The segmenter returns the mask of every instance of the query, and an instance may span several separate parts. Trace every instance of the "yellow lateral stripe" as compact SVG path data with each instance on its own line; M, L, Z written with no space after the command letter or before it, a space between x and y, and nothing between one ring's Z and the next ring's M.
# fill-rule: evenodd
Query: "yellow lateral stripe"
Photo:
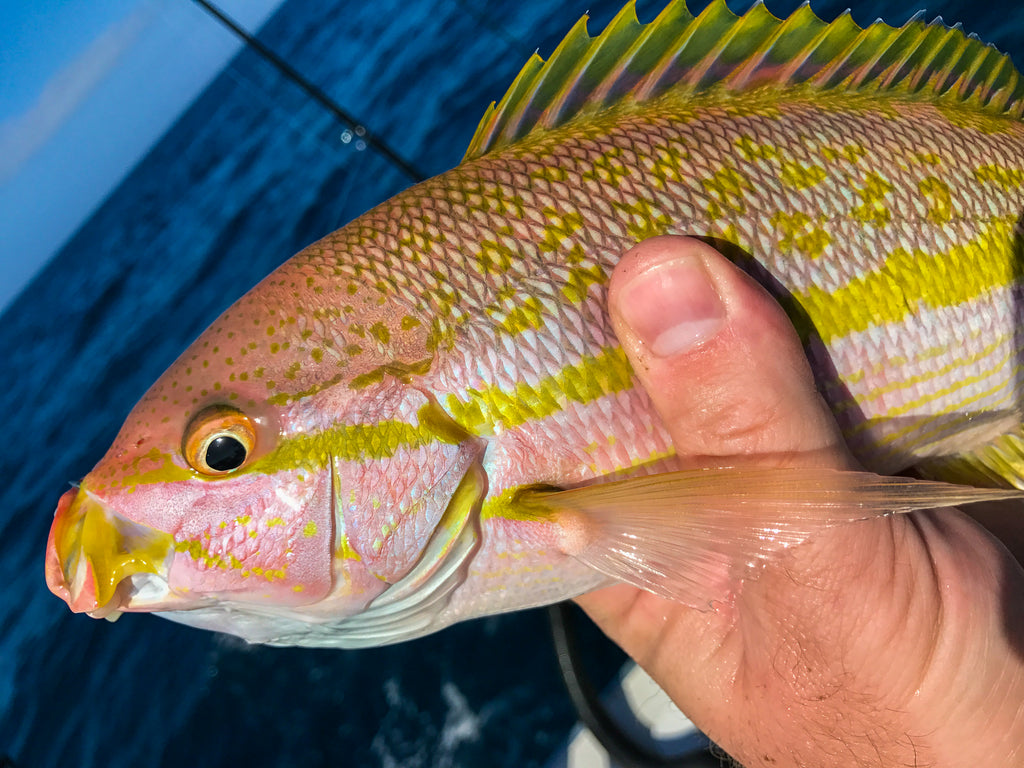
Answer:
M911 423L897 431L883 436L877 442L878 447L889 446L914 432L925 428L944 417L952 416L956 411L949 410L929 415ZM956 418L945 421L940 425L918 435L916 439L918 445L925 443L926 439L936 434L952 429L953 425L964 424L976 418L977 414L965 413L956 414ZM958 403L958 408L964 408L1003 389L1009 385L1005 382L993 386L977 394ZM989 404L988 410L992 411L1010 401L1012 394L1008 394L994 403ZM874 426L885 423L889 420L884 417L875 417L867 423ZM859 426L856 431L864 431ZM884 455L892 455L891 450Z
M879 375L888 369L907 366L912 363L920 364L928 360L947 355L950 347L946 344L938 344L919 351L915 351L909 359L906 355L893 355L886 358L884 362L875 362L870 369L863 368L844 377L845 381L850 384L858 383L871 375ZM982 334L982 330L972 330L963 340L964 344L977 340ZM997 339L1002 340L1007 339L1007 334L1000 334Z
M990 378L1003 368L1012 357L1012 353L1008 352L988 368L979 373L961 380L949 386L905 403L898 407L888 409L885 413L864 422L850 431L851 436L867 428L869 424L877 419L892 420L911 413L916 409L938 400L942 400L962 389ZM955 403L950 403L945 409L934 414L931 418L936 418L953 413L976 398L971 398ZM1009 384L1011 378L1007 378L989 391L994 391ZM1015 372L1020 366L1014 366ZM925 422L917 422L918 426Z
M274 451L249 465L244 471L258 473L271 473L294 468L325 465L331 457L347 461L363 461L390 458L403 448L415 448L434 442L438 437L425 426L390 420L374 424L337 425L321 432L303 435L283 440Z
M915 442L908 450L913 450L918 446L927 444L935 436L945 432L952 434L956 432L960 427L969 423L977 418L977 413L960 413L957 417L944 422L915 437ZM890 445L913 431L927 426L945 414L937 414L925 420L903 429L891 437L887 436L879 445L890 446L888 450L881 452L880 457L883 461L897 454ZM1014 401L1014 396L1012 392L989 405L989 411L994 412L1003 406ZM980 393L960 405L968 405L991 394L1001 387L997 386ZM901 446L900 450L907 451L908 446Z
M853 279L846 285L831 292L812 286L802 292L794 292L794 298L815 321L815 329L825 343L868 328L873 325L896 324L922 304L936 308L955 306L985 294L995 288L1009 287L1015 280L1012 242L1015 217L1000 217L971 242L952 246L948 251L932 254L916 248L913 252L901 247L891 252L880 270ZM909 274L917 276L913 282L904 278Z
M421 447L441 440L430 424L413 424L390 420L374 424L338 425L319 433L302 435L282 440L272 452L260 457L237 472L225 475L207 476L178 465L170 454L146 455L153 462L159 461L160 465L149 470L127 474L111 480L109 486L129 488L140 485L197 480L212 482L246 473L272 474L277 472L303 468L315 468L325 466L332 457L348 461L366 461L390 458L400 450Z
M877 398L890 393L932 380L982 361L989 357L1001 346L1008 343L1008 334L1001 334L996 340L971 356L955 360L937 369L891 382L884 386L872 389L862 401ZM1009 353L1000 358L993 368L989 369L989 373L993 373L1003 364L1010 355Z
M618 347L602 349L596 356L583 356L577 363L564 367L556 374L545 377L533 385L521 381L509 392L494 384L481 389L467 389L463 400L453 394L446 398L446 409L458 423L471 432L477 432L481 427L492 428L499 425L505 428L515 427L531 420L541 419L563 410L568 402L589 403L604 395L630 389L633 385L632 370L623 351Z
M996 340L973 355L953 361L937 369L905 378L891 381L887 384L870 390L861 396L847 399L833 406L833 412L840 413L850 408L877 399L887 394L912 387L940 377L983 360L988 357L1000 346L1007 343L1007 335L1002 334ZM1005 361L1005 355L1000 361Z
M284 392L268 397L267 402L274 405L286 405L304 398L312 396L337 384L345 378L346 373L339 373L334 376L324 381L317 383L305 390L292 393L288 393Z

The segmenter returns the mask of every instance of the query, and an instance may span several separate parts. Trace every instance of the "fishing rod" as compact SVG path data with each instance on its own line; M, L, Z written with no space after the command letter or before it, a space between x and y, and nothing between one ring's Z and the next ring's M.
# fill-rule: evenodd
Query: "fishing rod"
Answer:
M708 746L675 755L661 749L668 747L648 732L648 744L638 736L636 731L646 729L638 723L634 729L627 728L612 715L601 700L584 667L574 619L574 611L566 601L548 606L547 612L559 668L567 691L583 725L588 729L618 768L721 768L723 762Z
M283 59L253 36L216 6L207 0L192 0L206 11L264 59L352 130L358 137L385 157L414 182L423 181L427 176L370 131L356 118L341 107L321 89L306 78Z

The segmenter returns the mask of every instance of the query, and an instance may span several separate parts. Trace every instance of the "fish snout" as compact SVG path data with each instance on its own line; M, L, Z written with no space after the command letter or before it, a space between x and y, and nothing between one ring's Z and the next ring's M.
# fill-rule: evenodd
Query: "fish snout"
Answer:
M170 534L136 523L119 515L86 489L79 487L65 492L59 501L48 539L45 570L47 583L51 591L66 602L72 611L88 613L97 618L111 616L129 607L132 577L141 574L154 574L166 581L170 561L173 555L173 539Z

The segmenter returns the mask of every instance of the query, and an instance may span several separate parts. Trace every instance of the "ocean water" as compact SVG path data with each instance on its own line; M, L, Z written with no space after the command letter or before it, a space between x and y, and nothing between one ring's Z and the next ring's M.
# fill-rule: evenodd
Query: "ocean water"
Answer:
M407 179L254 55L245 51L231 63L2 317L0 324L0 386L5 441L0 456L0 748L20 766L317 766L379 766L386 768L543 766L576 720L557 676L543 613L532 612L471 622L405 645L363 652L260 648L150 617L127 615L114 625L74 615L44 587L42 567L46 535L58 495L102 455L132 404L187 344L232 301L291 254L408 185ZM534 48L546 55L583 11L592 11L591 31L599 30L619 6L606 0L414 0L379 2L288 0L259 36L429 175L456 165L487 103L499 97ZM979 34L1024 63L1024 10L962 0L932 0L929 11ZM811 2L826 19L850 6L857 21L903 21L917 9L916 3L857 0ZM610 677L621 658L589 633L599 677ZM662 3L640 2L641 18L651 19ZM767 3L780 16L798 5L789 0Z

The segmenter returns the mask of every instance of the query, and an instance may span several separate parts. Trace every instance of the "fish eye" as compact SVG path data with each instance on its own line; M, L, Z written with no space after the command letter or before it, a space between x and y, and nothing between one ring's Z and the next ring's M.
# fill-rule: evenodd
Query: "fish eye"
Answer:
M227 474L241 467L254 450L256 441L255 427L249 417L236 409L221 405L215 405L202 410L192 419L185 431L182 449L185 459L192 468L201 473L214 476Z

